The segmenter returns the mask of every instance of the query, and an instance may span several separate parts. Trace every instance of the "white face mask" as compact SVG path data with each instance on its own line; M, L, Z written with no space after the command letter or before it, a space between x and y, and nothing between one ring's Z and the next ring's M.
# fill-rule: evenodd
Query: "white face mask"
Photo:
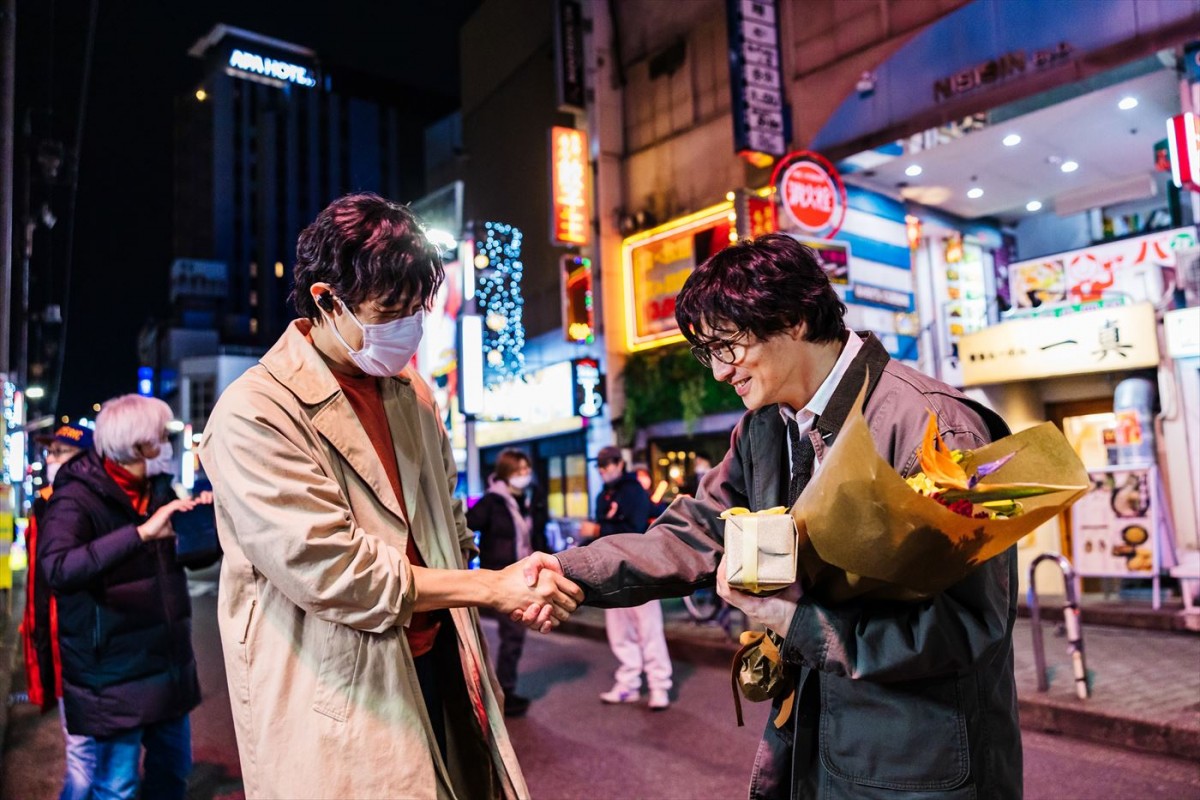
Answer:
M171 443L168 441L159 445L159 452L157 456L151 459L146 459L146 472L147 476L151 476L163 474L168 474L173 475L174 471L173 458L173 448Z
M423 334L424 309L410 316L381 324L362 324L346 305L342 303L347 315L363 331L363 345L357 352L349 346L334 323L332 315L322 310L332 328L333 333L346 350L351 359L365 374L377 377L390 377L398 374L408 363L416 353Z
M58 463L50 463L46 465L46 482L48 485L52 485L55 477L61 465Z
M527 474L525 475L516 475L511 477L508 482L511 487L518 490L524 490L532 483L532 474Z

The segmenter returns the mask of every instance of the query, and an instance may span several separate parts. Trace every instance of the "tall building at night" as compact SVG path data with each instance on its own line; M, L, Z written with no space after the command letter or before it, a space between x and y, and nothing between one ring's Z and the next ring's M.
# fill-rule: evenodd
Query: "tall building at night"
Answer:
M188 51L204 63L204 76L191 94L177 99L173 241L175 259L209 262L208 276L214 279L212 263L224 266L224 293L172 291L178 325L216 328L223 343L267 345L275 340L293 314L287 302L297 235L331 199L351 191L373 191L405 203L421 194L423 128L453 103L421 91L390 84L323 64L316 52L297 45L225 25L217 25Z
M294 313L289 301L297 235L331 200L349 192L370 191L406 203L423 194L424 128L454 107L454 99L327 64L311 49L245 30L218 24L188 51L204 64L199 82L176 101L174 153L173 246L167 316L144 327L139 338L140 390L166 399L190 431L201 432L217 396L281 335ZM190 443L185 436L183 474L189 474Z

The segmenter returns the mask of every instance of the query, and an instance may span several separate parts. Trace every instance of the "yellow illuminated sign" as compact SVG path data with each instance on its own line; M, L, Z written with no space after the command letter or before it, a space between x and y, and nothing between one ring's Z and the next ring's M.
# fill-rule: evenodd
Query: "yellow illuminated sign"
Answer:
M621 244L625 278L626 342L631 352L684 340L675 320L675 298L695 267L729 244L731 230L735 230L732 218L733 202L724 202L628 238Z

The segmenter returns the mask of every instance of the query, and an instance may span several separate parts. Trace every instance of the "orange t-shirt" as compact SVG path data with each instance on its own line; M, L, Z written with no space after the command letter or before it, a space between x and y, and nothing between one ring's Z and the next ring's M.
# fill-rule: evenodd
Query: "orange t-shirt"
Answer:
M382 463L405 518L409 522L409 514L405 501L396 456L391 444L392 440L388 421L377 379L372 376L350 376L334 371L334 375L355 412ZM413 613L409 626L404 630L413 656L418 657L431 651L441 623L429 612ZM416 547L414 537L410 532L406 548L406 556L411 564L424 567L425 563Z

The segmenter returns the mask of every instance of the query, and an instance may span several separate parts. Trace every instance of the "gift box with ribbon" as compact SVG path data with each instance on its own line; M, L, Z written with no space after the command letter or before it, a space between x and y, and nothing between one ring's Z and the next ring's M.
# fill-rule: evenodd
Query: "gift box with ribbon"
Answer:
M783 589L795 582L797 563L797 531L794 520L785 507L779 507L753 513L744 508L727 509L720 517L726 521L724 531L726 574L729 585L739 590L755 594L765 594Z

